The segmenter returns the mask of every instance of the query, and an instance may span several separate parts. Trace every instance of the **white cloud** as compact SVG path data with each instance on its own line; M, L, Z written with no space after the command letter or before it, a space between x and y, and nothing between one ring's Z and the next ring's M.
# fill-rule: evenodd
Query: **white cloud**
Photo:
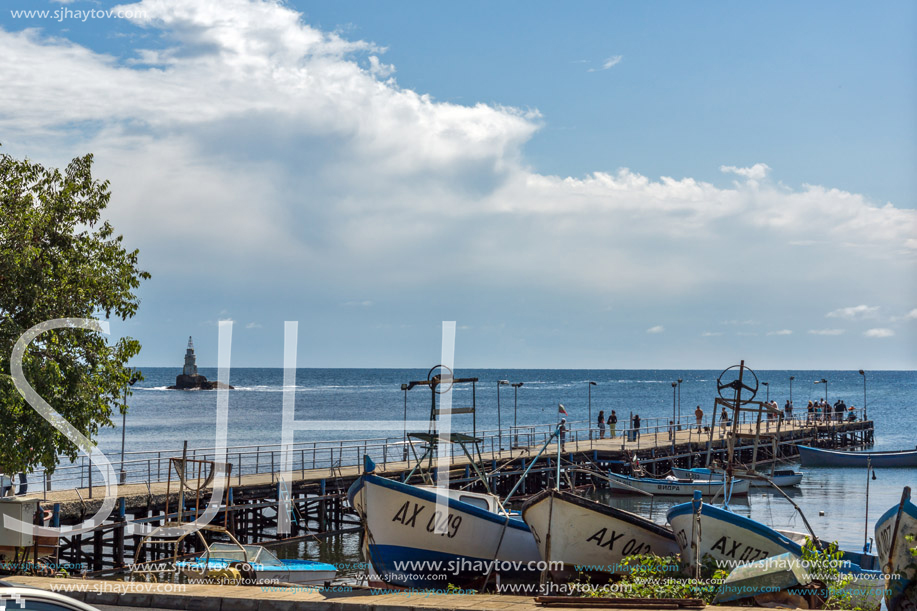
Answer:
M788 329L783 329L779 330L766 332L768 336L785 336L792 335L793 331Z
M917 319L917 308L911 310L908 314L906 314L904 318L907 319Z
M724 173L732 173L753 181L759 181L766 178L771 169L767 164L761 163L757 163L750 167L744 167L728 166L724 165L720 166L720 171Z
M258 329L263 328L262 324L261 324L257 322L250 322L246 324L245 328L248 329Z
M605 60L600 68L592 68L587 71L592 72L604 70L607 70L615 66L621 62L623 58L622 54L609 57Z
M854 320L858 318L874 318L879 310L879 306L875 306L859 305L860 306L845 307L834 310L827 313L825 317L840 318L848 320Z
M706 331L701 334L702 337L716 337L721 336L724 334L721 332L716 332Z
M858 289L890 304L901 279L915 277L917 210L874 205L861 195L813 184L793 190L769 181L767 164L720 168L741 178L725 189L690 177L651 178L631 169L604 169L572 177L538 174L524 160L524 147L542 125L538 112L487 104L451 105L397 84L379 46L315 29L283 3L240 0L146 0L124 8L148 16L135 24L148 29L162 47L115 58L33 30L0 34L0 126L5 151L57 166L83 151L95 152L97 176L112 179L111 221L141 253L141 262L157 274L231 278L246 286L279 278L300 281L304 289L339 287L335 305L352 295L429 290L416 273L448 262L453 286L597 296L604 302L613 291L618 304L657 304L687 296L705 304L711 294L740 294L768 286L769 298L784 303L821 286L844 286L852 276L863 280ZM801 252L781 245L811 241L817 226L819 240ZM738 305L721 316L751 316ZM347 305L369 307L368 299Z
M894 336L895 334L893 330L885 328L874 328L868 330L863 333L864 336L871 338L886 338Z
M844 334L846 330L840 329L820 329L818 330L809 330L808 333L813 335L828 336L836 336Z
M344 306L349 307L370 307L373 305L373 301L369 300L355 300L353 301L348 301L343 303Z
M646 330L646 333L651 334L658 334L664 332L664 326L660 325L656 325L656 326L651 327Z

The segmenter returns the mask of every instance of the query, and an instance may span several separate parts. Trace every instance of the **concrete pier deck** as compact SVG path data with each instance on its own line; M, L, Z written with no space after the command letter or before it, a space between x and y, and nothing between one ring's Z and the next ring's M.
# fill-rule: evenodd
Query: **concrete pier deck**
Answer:
M171 584L142 583L26 577L16 577L11 580L26 585L62 593L92 605L116 605L124 607L205 611L403 611L439 609L498 611L535 611L547 608L536 603L532 597L484 594L379 593L355 588L349 592L322 591L308 588L283 588L279 586L233 586L196 584L184 586L183 592L156 592ZM716 606L719 611L736 611L747 608ZM665 609L665 600L660 600L660 610ZM571 604L578 599L571 597Z

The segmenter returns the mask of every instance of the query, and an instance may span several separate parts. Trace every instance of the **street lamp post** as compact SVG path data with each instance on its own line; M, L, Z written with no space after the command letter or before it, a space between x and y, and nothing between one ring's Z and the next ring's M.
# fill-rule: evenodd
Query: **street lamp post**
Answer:
M789 377L790 391L790 396L789 398L791 406L793 404L792 391L792 384L795 378L795 376L791 376Z
M518 439L517 416L517 410L518 388L523 386L524 382L518 382L510 385L514 388L514 427L515 439L514 446L518 447Z
M678 379L677 382L678 385L677 390L677 402L678 406L676 424L677 430L680 430L680 419L681 415L680 402L680 387L684 379Z
M770 403L769 402L769 382L762 382L762 386L763 384L766 388L766 402Z
M863 408L863 421L867 420L867 415L866 382L866 374L864 370L860 368L859 374L863 376L863 391L864 395Z
M825 384L825 402L827 405L828 401L828 380L823 378L824 379L814 381L814 384Z
M499 380L497 383L497 391L498 413L498 442L499 450L502 451L502 423L501 418L500 395L500 387L503 385L508 385L511 383L507 380Z
M124 390L124 406L122 409L122 437L121 444L120 467L119 472L120 483L124 484L126 480L126 474L124 470L125 441L126 433L126 424L127 400L129 388L133 386L136 382L140 380L140 376L135 374L130 377Z
M589 436L590 442L592 439L592 431L591 400L591 387L597 385L597 383L593 381L588 381L588 424Z
M401 389L404 393L404 404L403 437L403 460L407 461L408 455L408 449L406 437L406 426L407 404L407 392L409 389L409 384L402 384Z
M673 447L674 445L674 422L676 419L676 391L678 384L677 382L672 382L671 385L673 389L673 422L669 428L669 432L672 437Z

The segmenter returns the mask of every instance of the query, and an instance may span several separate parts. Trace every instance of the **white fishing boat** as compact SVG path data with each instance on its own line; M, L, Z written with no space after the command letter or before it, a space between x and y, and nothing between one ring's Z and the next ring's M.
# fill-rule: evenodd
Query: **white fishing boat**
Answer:
M628 555L652 553L662 557L679 553L679 547L671 530L638 515L591 500L566 491L548 489L526 501L522 508L522 518L531 529L542 559L550 564L549 568L555 581L571 579L582 573L593 576L623 574L628 570L622 566L623 558ZM562 568L552 564L563 562Z
M694 558L701 560L707 555L714 560L738 565L789 552L797 557L801 556L801 545L775 530L755 521L722 508L696 501L676 505L667 512L667 519L672 528L681 551L682 562L694 567ZM695 515L695 505L699 505L699 515ZM697 554L692 546L693 541L697 546Z
M911 489L905 486L901 501L880 517L875 526L875 539L881 569L886 575L898 576L887 581L889 591L886 595L886 604L889 611L917 611L917 558L911 550L917 547L915 540L917 536L917 508L911 500Z
M692 496L695 490L700 490L704 496L723 495L724 491L724 480L718 480L665 479L643 478L636 478L608 472L609 488L624 493L632 493L636 490L656 495L681 496ZM732 490L732 496L748 495L749 481L736 479L733 483Z
M736 476L748 481L750 487L771 487L767 480L768 479L781 488L797 486L801 483L804 474L791 470L777 470L771 475L767 473L757 473L740 470L736 472ZM722 470L713 470L705 468L695 468L689 469L673 468L672 473L679 478L697 480L722 480L726 477Z
M252 583L288 583L302 585L320 586L333 580L336 574L336 567L331 564L314 561L290 559L280 559L272 552L260 545L244 545L236 543L214 543L209 546L208 553L191 561L176 562L176 567L185 574L197 576L201 574L216 575L246 580Z
M538 573L535 568L540 557L537 545L530 529L518 515L502 509L495 495L427 486L410 485L365 473L349 489L348 498L364 525L365 549L374 570L385 584L405 588L444 589L451 585L463 588L481 588L487 583L537 579ZM444 515L437 507L437 499L444 501L447 510Z

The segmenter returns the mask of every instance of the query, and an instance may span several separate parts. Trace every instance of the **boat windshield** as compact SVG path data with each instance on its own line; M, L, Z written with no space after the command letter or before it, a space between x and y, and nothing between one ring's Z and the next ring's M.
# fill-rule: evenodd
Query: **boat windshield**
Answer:
M216 543L210 546L210 553L212 557L238 561L244 561L265 564L279 564L280 562L274 554L261 546L253 545L245 545L241 546L229 543Z

